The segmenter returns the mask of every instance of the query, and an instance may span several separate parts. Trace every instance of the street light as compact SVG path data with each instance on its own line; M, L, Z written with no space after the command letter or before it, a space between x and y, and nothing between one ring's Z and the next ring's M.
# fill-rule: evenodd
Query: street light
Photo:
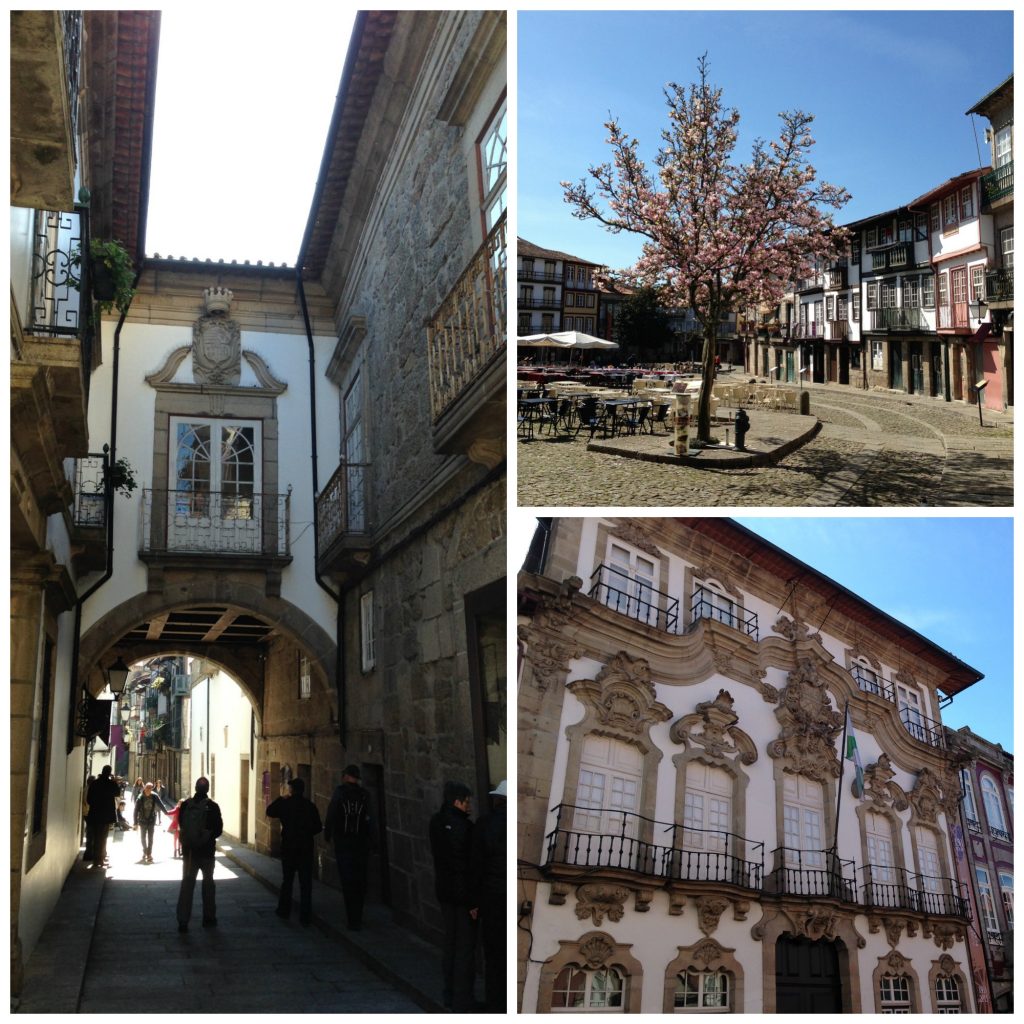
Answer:
M124 663L123 658L119 655L115 663L106 669L107 680L109 688L115 699L119 699L124 691L127 683L127 679L130 672L129 666Z

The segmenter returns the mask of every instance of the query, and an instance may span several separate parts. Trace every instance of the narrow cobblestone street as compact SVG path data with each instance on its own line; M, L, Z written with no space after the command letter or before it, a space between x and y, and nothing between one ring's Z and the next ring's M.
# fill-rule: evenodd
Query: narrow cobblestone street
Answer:
M111 865L105 876L82 864L76 864L58 909L29 961L20 1012L109 1013L240 1013L245 1012L418 1013L434 1006L425 988L440 974L436 952L390 922L385 913L368 914L363 931L351 934L354 941L341 941L331 928L340 895L315 882L313 925L304 928L297 920L297 908L288 922L275 916L276 894L267 886L279 877L279 863L242 850L232 851L238 860L219 852L215 870L218 926L201 927L201 882L197 882L191 925L186 933L178 933L175 912L182 862L172 857L169 835L157 833L153 865L141 864L138 832L127 832L122 841L107 844ZM391 964L376 962L382 948L389 949ZM410 969L405 960L422 966Z
M696 469L645 462L586 450L586 434L569 443L550 441L543 437L517 444L519 506L845 506L1011 506L1013 501L1013 414L982 410L984 425L979 425L977 407L917 396L811 385L811 414L821 419L822 429L816 438L772 467L735 470Z

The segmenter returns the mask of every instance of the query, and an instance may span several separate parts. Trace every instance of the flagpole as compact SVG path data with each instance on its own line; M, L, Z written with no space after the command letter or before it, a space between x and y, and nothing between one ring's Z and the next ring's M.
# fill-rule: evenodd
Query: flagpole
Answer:
M838 783L838 788L832 849L833 854L838 858L838 840L839 818L843 785L843 778L846 755L847 724L849 720L849 701L847 700L844 707L843 730L840 751L840 763L841 771Z

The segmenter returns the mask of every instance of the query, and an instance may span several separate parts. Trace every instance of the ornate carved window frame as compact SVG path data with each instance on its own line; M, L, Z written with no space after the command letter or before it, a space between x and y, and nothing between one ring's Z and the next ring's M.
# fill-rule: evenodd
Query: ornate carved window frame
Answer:
M896 977L903 976L907 978L910 1001L910 1010L913 1014L922 1012L919 978L910 960L896 950L890 950L888 954L878 958L878 963L872 974L872 988L874 1003L874 1012L882 1014L881 983L883 977Z
M580 701L585 713L581 721L565 729L569 745L562 799L564 804L575 805L584 740L591 733L634 745L642 755L642 783L637 813L643 818L639 839L651 843L655 807L657 772L663 753L650 737L650 727L671 717L670 709L658 702L647 662L621 652L611 658L594 679L579 679L568 682L566 688Z
M735 956L735 949L726 949L712 938L706 937L689 946L678 946L678 954L666 967L663 1003L663 1013L675 1013L674 998L677 977L691 968L701 971L724 972L729 976L731 988L728 1007L726 1013L744 1013L744 973L741 965ZM691 1012L707 1012L698 1008Z
M641 1013L643 966L631 953L632 944L621 944L605 931L590 931L573 940L559 940L559 951L543 963L540 972L537 1008L537 1013L550 1013L554 982L565 967L574 966L586 970L596 970L602 968L614 968L622 974L624 979L624 994L622 1012L631 1013Z
M973 1012L970 1002L970 989L967 982L966 974L959 963L949 954L944 954L937 959L933 961L928 976L928 985L932 1012L939 1013L939 1003L937 989L937 982L940 976L952 977L956 982L958 989L961 1014Z

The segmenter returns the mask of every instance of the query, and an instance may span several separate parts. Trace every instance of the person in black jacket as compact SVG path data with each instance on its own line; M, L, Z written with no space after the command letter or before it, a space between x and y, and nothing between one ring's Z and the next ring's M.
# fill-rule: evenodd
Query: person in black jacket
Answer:
M348 927L352 930L360 930L367 883L367 874L371 836L368 792L359 785L361 774L358 765L350 764L343 771L341 784L335 790L328 808L324 830L325 841L333 842L340 882L345 902Z
M276 913L287 920L290 914L294 878L298 873L300 894L300 920L303 925L309 925L311 918L312 882L315 836L322 831L321 817L314 803L304 797L304 781L295 777L288 784L291 794L278 797L265 809L268 816L280 819L282 827L281 849L282 867L282 881Z
M87 827L92 836L91 848L94 866L101 867L106 864L106 846L110 827L117 821L117 802L120 790L112 777L112 769L110 765L104 765L101 775L90 784L87 793L87 800L89 807L87 818Z
M479 925L484 956L485 1012L506 1012L506 928L507 918L506 877L506 847L507 827L506 814L507 784L504 778L490 794L492 801L492 812L478 819L473 831L473 863L479 902Z
M202 871L203 927L211 927L217 925L213 871L215 862L216 839L223 833L223 821L219 806L209 798L210 783L206 777L200 777L196 782L194 795L183 802L179 815L179 834L182 847L183 873L176 910L179 932L186 932L191 915L196 876Z
M430 820L429 833L435 871L435 892L441 908L444 931L442 958L444 1006L456 1012L470 1012L475 1009L474 988L476 923L478 908L472 865L472 824L470 820L471 790L462 783L447 782L444 791L444 801L440 810Z

